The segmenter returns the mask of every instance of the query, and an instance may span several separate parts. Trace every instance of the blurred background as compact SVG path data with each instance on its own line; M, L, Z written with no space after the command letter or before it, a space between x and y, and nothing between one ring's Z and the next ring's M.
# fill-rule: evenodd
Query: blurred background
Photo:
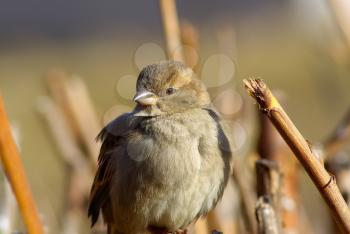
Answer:
M92 184L91 178L86 182L72 182L73 168L80 163L69 164L55 135L50 119L55 123L57 116L53 100L60 100L60 88L67 79L73 81L67 95L73 99L77 93L88 99L88 104L83 99L81 106L86 107L95 116L79 123L68 135L79 142L89 145L72 154L93 155L97 148L90 134L120 113L131 110L136 76L142 66L155 61L165 59L166 52L158 1L85 1L77 0L71 1L3 0L0 9L0 92L4 99L7 112L16 133L23 163L33 192L48 233L88 233L87 217L78 221L83 228L69 231L65 220L68 209L74 209L75 200L86 205L86 198L79 199L79 187L70 184ZM290 0L254 0L180 1L176 2L180 22L198 42L193 51L195 59L194 66L199 76L203 76L215 100L224 90L231 89L231 95L238 106L231 112L237 112L236 124L237 157L245 158L254 151L258 133L255 102L248 98L242 87L242 79L259 77L280 94L287 112L306 139L315 142L322 142L329 136L350 106L350 20L350 7L348 1ZM311 182L301 169L299 187L301 203L314 233L332 233L332 223L319 195ZM10 198L5 186L1 186L2 214L1 224L5 234L9 224L14 230L25 231L18 215L8 216L7 204ZM72 106L73 112L80 109ZM80 131L82 140L78 136Z

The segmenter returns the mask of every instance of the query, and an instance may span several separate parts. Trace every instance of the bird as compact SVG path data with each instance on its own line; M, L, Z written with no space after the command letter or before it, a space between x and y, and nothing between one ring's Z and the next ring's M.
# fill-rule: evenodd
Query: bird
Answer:
M96 138L102 142L98 159L98 166L91 190L89 200L88 215L91 219L92 226L96 223L101 212L109 234L141 234L145 233L160 234L187 233L188 226L211 211L221 198L231 173L232 142L227 125L212 105L208 91L202 81L196 77L193 71L181 62L167 60L144 67L139 74L136 84L135 107L131 112L122 114L104 127Z

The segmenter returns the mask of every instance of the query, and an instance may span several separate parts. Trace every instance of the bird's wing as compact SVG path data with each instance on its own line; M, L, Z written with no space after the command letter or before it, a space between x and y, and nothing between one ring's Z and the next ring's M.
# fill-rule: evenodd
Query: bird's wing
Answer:
M231 161L232 154L232 150L234 147L234 145L230 136L232 134L230 129L228 125L225 121L223 121L219 114L215 109L214 107L203 108L206 110L210 116L214 121L216 125L218 133L217 132L218 138L218 142L220 151L223 157L227 160Z
M222 198L224 190L228 182L229 177L232 169L231 163L232 155L232 140L230 137L230 132L229 128L226 124L221 118L218 112L212 107L208 108L203 108L214 121L216 125L217 134L218 140L218 148L220 152L220 155L224 163L224 176L220 184L217 196L212 206L215 207L218 201ZM197 215L196 219L207 214L208 210L201 209Z
M116 157L122 156L115 152L120 152L120 147L124 147L122 143L123 140L128 133L137 127L144 117L137 117L132 113L126 113L114 120L105 127L102 130L97 137L97 140L103 141L98 159L98 167L90 193L88 215L91 219L92 226L96 223L101 209L107 207L103 211L105 219L111 216L109 213L109 197L112 177L115 173L115 165L114 161Z

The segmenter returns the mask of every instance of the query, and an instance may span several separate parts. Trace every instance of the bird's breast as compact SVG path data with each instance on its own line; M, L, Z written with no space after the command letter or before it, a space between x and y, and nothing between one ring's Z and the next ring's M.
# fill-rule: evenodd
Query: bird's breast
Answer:
M180 181L185 181L184 178L195 175L200 170L201 164L201 157L198 148L199 137L188 128L183 122L164 119L145 124L140 132L136 133L134 137L129 142L127 147L129 156L135 159L138 164L142 165L142 169L145 176L162 183L169 184L177 183Z

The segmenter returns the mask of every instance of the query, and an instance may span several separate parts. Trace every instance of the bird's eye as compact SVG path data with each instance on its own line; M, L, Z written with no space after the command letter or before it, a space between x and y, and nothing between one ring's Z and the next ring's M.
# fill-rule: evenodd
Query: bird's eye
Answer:
M166 92L169 96L170 95L174 93L175 93L176 89L171 87L167 89Z

